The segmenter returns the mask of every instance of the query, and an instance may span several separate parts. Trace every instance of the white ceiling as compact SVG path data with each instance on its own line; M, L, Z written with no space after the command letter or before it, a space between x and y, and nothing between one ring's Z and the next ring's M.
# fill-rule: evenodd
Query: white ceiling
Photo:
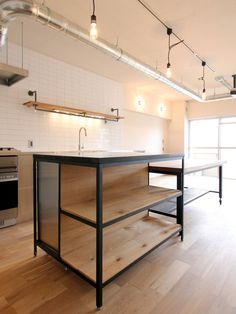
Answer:
M221 85L214 80L216 76L222 75L231 83L231 75L236 73L236 64L235 60L236 48L235 34L236 24L235 14L236 10L236 0L173 0L169 1L163 0L146 0L156 13L188 44L214 68L215 73L206 69L206 86L208 90L213 89L222 92ZM167 40L166 29L157 21L141 6L137 0L96 0L96 11L98 28L100 37L115 44L119 37L119 45L122 49L148 64L158 68L161 72L165 72L167 60ZM96 50L36 22L28 19L25 23L25 46L54 57L124 83L155 92L162 97L169 99L184 99L185 97L159 82L154 81L127 66L116 61ZM182 44L173 49L171 56L171 62L173 70L173 78L196 91L201 90L202 83L198 79L202 74L201 64ZM92 9L92 0L46 0L46 5L89 31L90 17ZM19 20L11 24L10 33L10 39L17 41L20 35ZM171 39L175 42L175 38Z

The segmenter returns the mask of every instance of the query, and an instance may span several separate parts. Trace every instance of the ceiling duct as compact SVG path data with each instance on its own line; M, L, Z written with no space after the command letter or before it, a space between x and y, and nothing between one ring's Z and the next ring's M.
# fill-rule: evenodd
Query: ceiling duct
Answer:
M119 61L124 63L152 78L158 80L167 85L193 99L200 102L203 102L201 96L192 90L172 79L168 79L164 74L138 60L121 49L103 40L91 40L89 34L78 25L68 20L64 17L44 5L39 4L31 0L0 0L0 24L4 27L13 20L21 16L30 16L35 17L37 21L41 22L41 23L59 31L64 31L67 35L77 39L95 48ZM3 33L0 33L0 43L4 41ZM218 100L216 95L213 100ZM227 94L227 98L231 98L231 96Z

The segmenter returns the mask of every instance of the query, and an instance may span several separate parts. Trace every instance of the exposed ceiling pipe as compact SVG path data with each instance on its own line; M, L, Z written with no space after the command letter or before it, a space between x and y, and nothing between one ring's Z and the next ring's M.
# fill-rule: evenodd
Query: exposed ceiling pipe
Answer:
M232 100L233 98L230 94L226 93L224 94L211 95L207 97L207 102L212 102L226 100Z
M44 5L41 5L31 0L0 0L0 49L5 41L8 23L17 18L28 16L35 17L37 21L54 29L65 32L69 36L77 39L109 55L118 61L122 62L130 66L152 78L158 80L191 98L199 102L203 102L202 97L192 90L177 82L172 79L168 79L165 75L153 68L138 60L121 49L103 40L91 40L89 34L78 25L68 20L64 17ZM218 100L216 96L213 100ZM228 98L231 98L230 94Z

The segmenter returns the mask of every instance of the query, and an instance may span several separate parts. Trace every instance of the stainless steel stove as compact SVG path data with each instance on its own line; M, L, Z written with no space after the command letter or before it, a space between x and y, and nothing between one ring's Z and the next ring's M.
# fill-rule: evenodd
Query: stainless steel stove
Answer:
M19 150L14 149L9 147L0 147L0 228L7 227L16 224L16 220L18 213L18 156Z

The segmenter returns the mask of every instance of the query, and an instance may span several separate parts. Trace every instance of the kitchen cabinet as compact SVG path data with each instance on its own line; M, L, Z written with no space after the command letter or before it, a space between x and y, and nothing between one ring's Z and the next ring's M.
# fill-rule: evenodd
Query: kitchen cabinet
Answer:
M19 154L18 157L18 170L19 174L18 189L18 213L17 222L23 222L28 221L33 219L33 155L31 154Z

